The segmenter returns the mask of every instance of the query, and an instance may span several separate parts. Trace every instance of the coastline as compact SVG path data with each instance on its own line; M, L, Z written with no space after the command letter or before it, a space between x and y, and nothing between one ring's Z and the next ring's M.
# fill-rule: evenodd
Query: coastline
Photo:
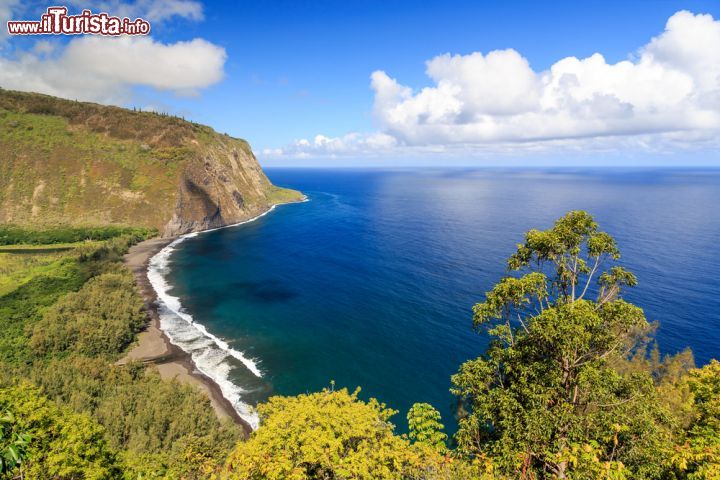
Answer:
M161 377L166 380L175 379L181 383L192 385L203 391L209 398L216 415L221 421L229 419L242 427L247 436L252 430L251 426L241 418L230 402L223 395L219 386L210 378L197 369L189 353L171 343L169 337L161 330L156 293L149 280L147 274L150 259L177 238L161 238L157 237L139 243L131 247L124 257L124 263L132 272L135 277L136 284L144 300L149 322L145 329L138 334L137 344L120 360L115 364L122 365L132 360L154 365Z
M293 203L302 203L310 200L304 195L302 200L274 204L265 211L247 220L233 224L174 237L157 237L149 239L132 246L124 257L124 264L133 272L137 287L143 298L149 321L145 329L138 334L137 342L116 365L122 365L134 360L153 365L163 379L175 379L182 383L193 385L203 391L209 398L216 415L221 421L229 419L243 428L247 437L253 430L252 425L239 414L229 399L225 397L219 384L207 375L199 370L190 353L172 343L169 336L161 328L158 300L158 294L149 278L148 274L151 260L172 243L187 236L193 236L197 234L240 225L251 222L273 211L277 206Z

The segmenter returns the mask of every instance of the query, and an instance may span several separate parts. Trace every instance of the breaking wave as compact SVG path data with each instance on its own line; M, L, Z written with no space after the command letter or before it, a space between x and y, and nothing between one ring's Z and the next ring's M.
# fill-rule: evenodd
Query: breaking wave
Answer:
M255 430L259 424L259 418L254 408L242 401L244 390L230 380L230 374L236 368L245 368L255 376L262 379L263 374L256 360L231 347L226 341L209 332L205 326L195 320L183 307L179 298L170 294L172 286L167 280L171 273L170 258L176 247L182 242L199 234L220 229L215 229L186 234L173 241L150 259L147 272L148 278L158 297L158 312L160 320L160 326L171 342L190 355L197 369L216 383L219 387L224 397L229 401L240 416L244 420ZM251 222L273 211L275 205L267 211L249 220L220 228L227 228ZM238 366L231 359L239 361L243 367Z

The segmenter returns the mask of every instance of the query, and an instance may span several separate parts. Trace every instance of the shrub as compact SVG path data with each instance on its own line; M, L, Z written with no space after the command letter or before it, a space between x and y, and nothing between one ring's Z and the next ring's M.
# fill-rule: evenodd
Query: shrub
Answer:
M105 273L88 281L78 292L70 293L61 299L44 313L42 320L34 326L30 343L35 353L42 356L67 352L95 356L110 356L120 354L133 340L135 335L142 327L145 321L143 310L143 302L136 291L132 275L125 269L118 273Z

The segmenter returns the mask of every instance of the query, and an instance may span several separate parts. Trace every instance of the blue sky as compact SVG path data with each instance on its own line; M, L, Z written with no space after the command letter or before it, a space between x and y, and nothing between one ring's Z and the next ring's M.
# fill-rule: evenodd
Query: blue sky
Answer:
M599 51L610 61L622 60L661 31L668 18L677 11L685 9L720 16L720 2L577 2L552 2L408 1L387 0L381 1L313 2L240 2L228 8L228 2L206 2L207 21L194 26L193 32L225 47L228 51L227 80L207 91L203 98L202 120L216 124L218 128L251 138L257 149L282 145L296 138L310 137L320 132L335 136L354 130L369 130L373 127L372 110L373 94L369 86L371 72L382 69L417 88L430 84L424 72L424 62L436 55L513 48L527 57L535 69L545 69L558 59L567 56L585 57ZM240 107L238 112L227 112L228 101ZM194 111L194 100L185 106Z
M680 10L720 18L720 1L696 1L490 2L450 1L315 1L196 2L189 0L155 0L170 5L189 3L199 7L202 15L172 14L153 22L153 41L167 45L199 38L225 51L219 79L198 79L198 87L188 89L141 79L124 79L124 97L89 98L103 102L145 106L175 112L235 136L247 138L265 165L283 165L393 163L401 156L404 164L448 162L493 164L541 161L561 157L572 163L653 163L712 163L718 160L716 142L677 146L678 138L654 140L647 136L652 129L695 130L696 121L663 127L639 121L642 140L630 146L627 141L594 143L588 154L585 144L567 137L594 138L595 131L538 133L520 139L518 131L500 135L464 132L448 127L429 129L424 121L438 112L420 107L419 89L440 85L426 74L426 62L442 54L460 55L456 61L469 63L471 53L514 49L538 76L565 57L584 59L599 51L609 66L628 59L638 62L638 50L664 31L667 20ZM492 118L500 129L507 113L480 101L470 113L461 105L452 120L437 120L455 125L467 122L458 118ZM372 88L370 75L379 70L413 93L379 106L375 102L382 91L390 92L396 85ZM37 39L11 38L0 53L10 63L33 49ZM13 19L37 17L47 5L22 6L12 0L4 0ZM150 4L153 0L126 3L117 0L101 4L77 2L75 12L84 7L113 9ZM59 62L68 44L77 39L45 38L60 45L41 60ZM621 127L603 127L601 136L629 137L626 120ZM387 148L370 148L364 139L379 133L393 145ZM63 89L49 80L37 89L63 95ZM331 150L312 141L318 135L338 141ZM442 79L463 83L445 66L438 75ZM481 71L463 84L466 90L484 78ZM463 105L471 93L455 93L451 97ZM508 92L491 90L480 97L503 96ZM718 53L701 46L712 63ZM401 124L396 120L398 108L407 113ZM632 100L621 98L621 104L639 108ZM312 144L306 148L299 141L306 138ZM363 138L344 137L354 131ZM683 62L674 58L673 69ZM651 148L637 147L650 141ZM6 70L18 64L6 63Z

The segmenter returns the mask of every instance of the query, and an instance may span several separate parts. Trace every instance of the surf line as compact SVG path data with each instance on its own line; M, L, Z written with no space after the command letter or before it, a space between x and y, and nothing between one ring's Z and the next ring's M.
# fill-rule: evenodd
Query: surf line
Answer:
M198 322L184 309L179 298L169 294L172 287L167 278L170 273L170 258L176 247L185 240L207 232L240 226L254 221L274 211L277 206L286 204L277 204L257 216L241 222L212 229L182 235L162 249L150 259L147 270L147 276L158 298L158 311L161 328L171 342L189 354L196 368L218 385L223 395L233 406L239 415L255 430L259 424L259 417L252 406L242 401L243 394L247 392L231 381L230 376L233 366L227 362L229 357L235 358L250 372L257 378L262 378L263 374L256 359L251 358L234 349L224 340L209 332L205 326ZM299 202L288 202L293 203L306 202L310 199L306 196Z

